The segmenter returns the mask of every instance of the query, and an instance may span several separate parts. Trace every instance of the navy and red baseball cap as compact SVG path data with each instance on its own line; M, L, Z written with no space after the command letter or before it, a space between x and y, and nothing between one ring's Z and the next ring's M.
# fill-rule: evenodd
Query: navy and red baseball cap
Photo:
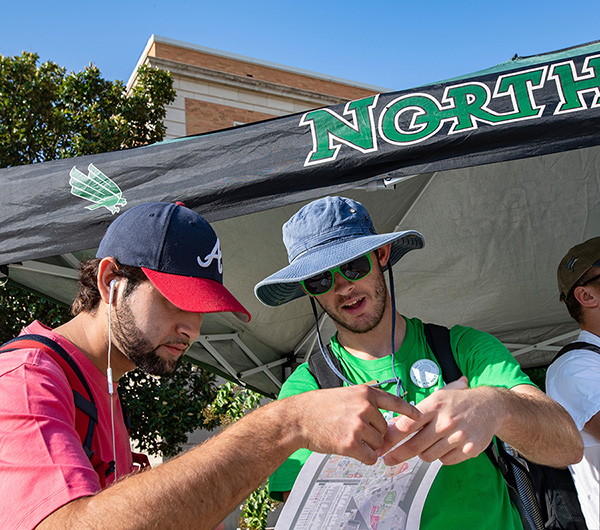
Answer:
M100 244L96 256L98 258L113 257L121 264L141 268L145 275L164 297L181 310L200 313L231 312L244 322L250 321L250 314L242 305L223 285L223 265L219 239L211 226L202 216L179 203L152 202L136 206L126 211L112 222Z

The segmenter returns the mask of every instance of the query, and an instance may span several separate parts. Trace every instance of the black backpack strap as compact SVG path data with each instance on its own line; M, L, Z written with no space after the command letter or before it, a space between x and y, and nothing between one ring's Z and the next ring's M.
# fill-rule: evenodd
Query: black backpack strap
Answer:
M326 361L322 351L320 349L309 357L308 364L309 371L314 378L321 389L331 388L335 388L343 386L343 381L335 374ZM335 367L343 374L341 363L334 353L329 342L326 346L330 358Z
M91 391L81 371L70 355L58 343L46 336L34 334L28 334L24 335L21 335L8 341L0 347L0 351L12 351L24 347L17 344L24 343L29 341L33 341L47 347L42 349L50 348L65 361L81 382L82 385L91 397Z
M424 323L424 331L427 342L441 369L443 382L448 383L459 379L463 374L457 364L452 351L450 340L450 331L447 327L430 323ZM488 457L495 465L499 467L504 475L507 470L505 462L500 459L498 454L498 450L494 438L489 446L484 450Z
M584 349L592 351L596 353L600 354L600 347L594 345L586 342L580 341L576 341L578 342L573 342L563 347L551 361L552 363L560 357L565 354L571 351L579 349Z
M463 375L455 360L451 347L450 338L450 332L447 327L435 324L425 323L424 328L426 340L437 361L440 366L442 374L442 379L447 383L457 380Z

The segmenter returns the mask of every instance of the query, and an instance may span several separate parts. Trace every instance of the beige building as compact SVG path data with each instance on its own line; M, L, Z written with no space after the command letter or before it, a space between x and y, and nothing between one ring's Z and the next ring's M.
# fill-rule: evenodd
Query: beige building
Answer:
M149 40L135 70L128 82L128 87L136 83L137 67L143 64L167 70L172 73L177 94L175 101L168 107L165 123L167 127L167 139L197 134L291 114L325 106L338 104L388 90L355 82L207 48L153 35Z

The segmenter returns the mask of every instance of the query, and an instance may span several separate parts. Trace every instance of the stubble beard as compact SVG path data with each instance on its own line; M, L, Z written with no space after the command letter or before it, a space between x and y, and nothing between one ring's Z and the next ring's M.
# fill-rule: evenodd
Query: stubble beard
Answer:
M183 355L176 359L166 359L160 356L157 348L144 336L136 325L133 313L126 297L124 297L121 302L115 306L115 315L111 332L114 338L118 342L120 351L138 368L151 375L161 376L170 374L174 372L182 359Z
M323 309L330 317L334 322L344 329L353 333L361 334L368 333L379 325L383 318L385 311L387 296L387 287L381 269L373 267L371 274L375 274L377 278L375 285L374 297L373 298L375 303L372 315L367 321L359 322L348 321L344 317L333 310L329 310L320 304Z

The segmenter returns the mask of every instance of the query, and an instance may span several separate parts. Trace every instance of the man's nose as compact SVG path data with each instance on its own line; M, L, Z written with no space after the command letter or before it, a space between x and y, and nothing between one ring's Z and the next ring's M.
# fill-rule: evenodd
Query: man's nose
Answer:
M334 274L334 289L336 293L343 294L350 291L354 288L354 283L346 278L337 271Z
M201 325L205 314L201 313L183 312L177 327L177 331L187 337L191 341L196 340L200 334Z

